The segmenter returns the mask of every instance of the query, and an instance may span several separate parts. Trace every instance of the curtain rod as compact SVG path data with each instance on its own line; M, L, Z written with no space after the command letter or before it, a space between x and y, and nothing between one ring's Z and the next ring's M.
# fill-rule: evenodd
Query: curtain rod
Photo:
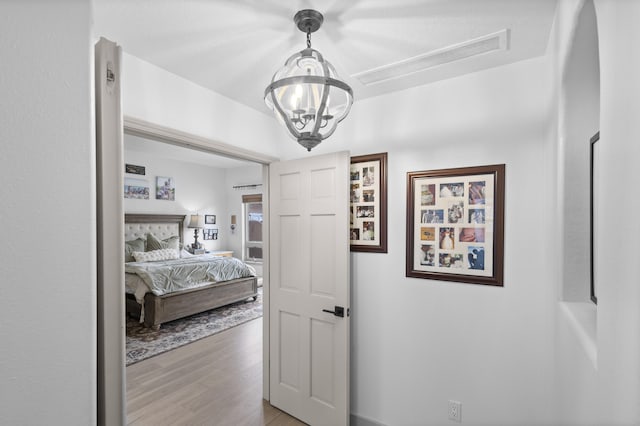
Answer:
M262 186L262 184L249 184L245 185L237 185L233 186L233 189L254 189L260 186Z

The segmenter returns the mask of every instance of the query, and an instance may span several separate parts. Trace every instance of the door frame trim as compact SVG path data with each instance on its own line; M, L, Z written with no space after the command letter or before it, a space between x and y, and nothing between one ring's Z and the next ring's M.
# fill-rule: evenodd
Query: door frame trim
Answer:
M122 189L124 173L123 158L123 133L121 91L121 46L102 37L95 45L95 103L96 125L95 149L96 197L96 245L97 265L96 312L97 392L97 425L126 424L126 390L125 375L124 302L124 271L123 232L124 226L122 216L123 204Z
M196 135L129 116L124 116L124 133L141 137L150 138L174 145L237 159L250 161L266 165L280 160L279 158L267 155Z
M263 165L263 180L266 176L267 181L263 182L263 187L268 188L269 164L279 160L278 158L213 140L129 116L124 116L122 126L124 134L144 137L179 146L227 157L255 162ZM269 282L268 267L263 268L263 366L269 366ZM120 395L120 399L124 403L119 407L113 407L117 411L120 407L121 413L110 413L126 420L126 384L110 386L109 382L104 384L106 392L98 397L103 400L105 394L115 396ZM98 355L98 359L121 359L121 377L126 378L126 368L123 347L105 345ZM107 310L124 313L124 297L118 297L104 300L105 309L99 313L101 321L106 321L113 317L105 314ZM122 223L124 216L124 206L120 201L120 215L113 215L98 217L104 229L122 229ZM121 194L122 173L111 173L101 170L98 179L102 181L105 186L113 186ZM123 264L118 263L122 256L104 256L104 269L118 270L123 268ZM98 246L99 252L113 251L113 246L124 246L124 236L121 231L114 240L115 245L106 246ZM269 368L263 368L263 398L269 401ZM263 248L263 256L268 262L268 226L266 226L266 243ZM122 330L122 339L124 344L124 327L119 323L116 327ZM264 195L263 200L268 208L268 190ZM113 147L123 152L123 141L119 140L120 147ZM124 290L124 274L122 274L120 285ZM118 126L117 119L112 125ZM105 402L98 400L99 406ZM268 224L268 215L266 219Z

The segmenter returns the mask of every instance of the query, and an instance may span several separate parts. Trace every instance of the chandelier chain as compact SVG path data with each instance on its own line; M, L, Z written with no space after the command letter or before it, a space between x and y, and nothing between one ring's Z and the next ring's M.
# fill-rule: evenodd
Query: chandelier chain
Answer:
M309 25L307 28L307 48L311 48L311 28Z

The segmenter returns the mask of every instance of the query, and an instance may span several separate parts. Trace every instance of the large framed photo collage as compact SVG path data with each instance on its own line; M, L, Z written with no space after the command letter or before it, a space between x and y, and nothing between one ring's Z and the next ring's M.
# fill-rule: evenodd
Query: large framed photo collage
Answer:
M501 286L503 282L504 186L504 165L498 165L414 172L407 173L407 243L406 276L412 277Z

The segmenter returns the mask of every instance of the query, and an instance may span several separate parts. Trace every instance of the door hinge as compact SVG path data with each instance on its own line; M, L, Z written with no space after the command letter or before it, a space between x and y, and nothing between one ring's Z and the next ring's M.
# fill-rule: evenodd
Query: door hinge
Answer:
M116 78L115 74L111 68L110 69L110 65L107 65L106 74L106 79L107 83L111 85L115 83Z

